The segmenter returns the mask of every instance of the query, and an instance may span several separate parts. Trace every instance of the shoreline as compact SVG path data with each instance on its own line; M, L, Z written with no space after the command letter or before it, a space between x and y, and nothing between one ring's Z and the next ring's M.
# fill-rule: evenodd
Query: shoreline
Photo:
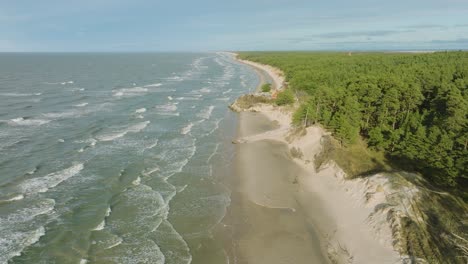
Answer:
M283 72L279 69L271 66L258 63L246 60L239 59L237 53L229 52L223 52L232 56L234 60L242 64L247 65L254 69L260 79L260 82L256 89L256 92L259 92L262 85L266 83L265 79L271 79L272 90L280 90L284 89L285 85L285 76Z
M386 219L386 212L380 212L376 209L379 204L385 202L385 197L375 190L381 182L370 184L364 180L347 180L343 171L333 162L329 162L317 170L314 164L314 157L322 151L322 137L327 135L326 131L317 126L308 127L302 131L303 135L296 134L291 124L291 112L280 107L264 104L260 104L249 109L257 116L257 121L251 121L250 112L241 112L239 118L239 137L237 149L238 155L243 155L243 149L256 149L261 155L254 155L248 160L239 158L237 166L244 170L236 173L236 177L240 177L244 198L264 205L266 200L259 193L268 193L265 197L269 197L268 203L273 200L286 201L288 196L297 202L294 206L284 206L292 203L274 203L277 211L292 208L291 212L306 222L308 230L315 230L315 237L308 236L313 242L329 260L316 263L397 263L403 258L394 248L394 240L392 227ZM259 191L257 180L264 184L271 185L277 184L280 179L270 177L262 180L262 173L253 174L248 172L248 167L258 167L269 153L260 150L263 143L269 145L270 152L274 152L278 144L283 146L281 160L277 160L266 165L273 171L281 170L285 166L289 168L282 177L288 177L295 175L290 182L296 187L291 190L288 184L279 185L275 190ZM240 60L235 57L237 61L269 74L273 80L284 82L284 78L279 70L267 65ZM254 133L241 132L256 126L261 118L266 118L274 126ZM302 157L294 158L290 150L294 148L299 151ZM251 257L250 261L241 263L257 263L258 259ZM276 87L284 87L283 83L275 83ZM270 253L277 256L280 252L275 251ZM247 176L258 178L255 181ZM372 189L375 194L369 195Z

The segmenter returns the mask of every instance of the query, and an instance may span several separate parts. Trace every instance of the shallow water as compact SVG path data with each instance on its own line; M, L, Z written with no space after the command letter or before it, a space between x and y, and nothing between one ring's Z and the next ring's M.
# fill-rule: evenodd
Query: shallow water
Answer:
M235 132L233 125L236 117L226 109L229 102L257 85L258 79L254 71L222 54L0 54L0 263L226 263L226 254L214 230L223 217L230 202L230 192L223 184L223 177L230 162L232 147L227 144Z

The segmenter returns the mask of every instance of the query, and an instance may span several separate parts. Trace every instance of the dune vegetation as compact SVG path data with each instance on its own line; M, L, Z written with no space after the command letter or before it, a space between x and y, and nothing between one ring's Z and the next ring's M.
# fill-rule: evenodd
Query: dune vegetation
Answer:
M463 190L468 182L468 52L441 52L420 54L404 53L331 53L305 52L241 52L239 58L277 67L284 72L289 89L294 92L301 103L293 118L293 122L299 125L307 125L318 123L333 132L334 137L345 147L364 142L372 151L380 151L393 162L407 170L421 172L430 182L455 190Z

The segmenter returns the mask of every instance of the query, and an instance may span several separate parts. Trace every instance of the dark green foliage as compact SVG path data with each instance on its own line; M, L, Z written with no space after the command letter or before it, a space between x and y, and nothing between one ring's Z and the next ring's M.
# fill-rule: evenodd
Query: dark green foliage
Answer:
M411 54L357 53L350 56L344 53L280 52L246 52L239 54L241 58L268 64L282 69L291 89L307 94L306 101L293 116L293 120L296 124L307 125L318 122L333 131L336 138L345 144L352 143L361 135L371 147L384 151L396 160L403 160L412 169L422 172L432 181L443 185L464 187L468 181L468 52L444 52L428 54ZM276 103L283 104L286 96L291 103L294 98L290 92L291 97L280 94Z
M270 83L266 83L261 86L261 91L264 92L270 92L271 90L271 85Z
M287 89L279 93L278 94L276 100L276 104L280 106L282 105L286 105L294 103L294 101L295 101L293 92L289 89Z

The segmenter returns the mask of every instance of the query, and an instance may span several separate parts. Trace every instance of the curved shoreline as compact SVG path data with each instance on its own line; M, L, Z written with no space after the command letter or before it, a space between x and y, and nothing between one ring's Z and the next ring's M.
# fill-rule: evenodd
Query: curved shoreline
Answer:
M296 175L290 183L285 183L269 194L273 196L289 196L298 202L294 208L300 209L295 215L308 223L309 228L317 231L317 236L312 238L321 248L322 254L328 257L328 261L316 262L325 263L332 261L336 263L396 263L401 262L402 258L392 245L394 241L391 227L385 219L385 213L374 211L377 205L385 202L378 192L374 193L376 201L366 201L366 196L382 182L372 185L364 181L354 180L346 180L343 172L337 165L332 162L316 171L313 160L315 155L321 152L321 140L327 133L319 127L308 127L304 132L306 136L292 135L291 112L276 106L261 104L248 109L258 115L265 117L272 123L277 123L276 127L254 133L245 133L252 127L257 126L255 119L249 111L241 112L239 118L239 136L238 155L245 155L245 149L256 152L250 159L241 158L238 162L238 167L243 168L244 172L238 173L248 200L265 199L261 196L263 185L278 185L278 179L261 174L262 160L268 159L268 152L259 152L257 145L262 142L275 141L287 148L281 160L277 160L266 165L273 171L279 170L291 163L299 167L302 173L298 173L290 170L285 177ZM238 62L246 64L255 69L260 69L277 81L282 77L269 66L237 59ZM289 150L294 147L301 151L305 158L293 158ZM257 173L249 173L249 167L254 167ZM294 190L288 189L291 182L296 186ZM262 181L260 190L256 181ZM274 256L281 252L271 252ZM272 153L275 148L270 146ZM277 190L284 187L283 191ZM283 83L275 85L283 86Z
M280 69L267 65L251 61L239 59L238 57L238 53L228 52L224 53L231 55L238 62L249 66L254 69L259 76L260 80L259 86L258 84L256 91L259 92L262 85L266 83L266 79L269 77L272 81L272 89L276 90L280 90L284 89L285 85L285 80L284 73Z

